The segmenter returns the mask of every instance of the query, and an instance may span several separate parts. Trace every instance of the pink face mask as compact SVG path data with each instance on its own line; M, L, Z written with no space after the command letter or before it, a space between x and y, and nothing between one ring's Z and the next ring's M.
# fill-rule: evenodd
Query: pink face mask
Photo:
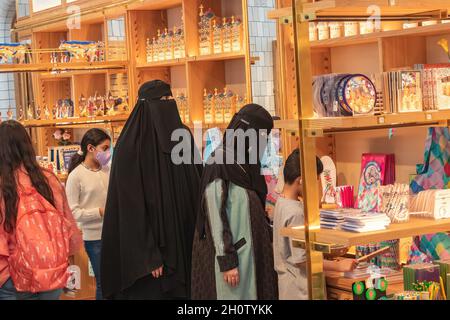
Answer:
M106 150L108 151L102 151L97 153L96 158L100 164L101 166L105 166L110 162L111 158L111 154L110 150Z

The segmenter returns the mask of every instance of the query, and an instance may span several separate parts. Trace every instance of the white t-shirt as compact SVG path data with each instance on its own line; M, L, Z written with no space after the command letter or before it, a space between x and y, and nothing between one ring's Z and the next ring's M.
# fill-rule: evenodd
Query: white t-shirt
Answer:
M306 262L306 251L300 248L293 247L292 242L288 237L284 237L280 235L281 230L286 227L304 226L304 210L301 202L280 197L277 201L274 212L273 236L274 266L278 275L279 297L280 300L308 300L308 293L306 271L306 266L299 268L295 265Z
M109 167L103 167L100 171L96 172L90 170L86 168L81 164L70 173L66 185L66 192L69 205L73 213L75 219L79 225L83 233L83 240L88 241L95 241L101 239L103 220L100 214L100 208L105 208L109 181L109 175L110 171Z

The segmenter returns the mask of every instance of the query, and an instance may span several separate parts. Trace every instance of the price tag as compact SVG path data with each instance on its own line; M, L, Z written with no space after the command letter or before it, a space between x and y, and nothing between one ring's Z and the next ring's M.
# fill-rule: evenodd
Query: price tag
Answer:
M378 123L380 124L384 124L385 122L385 118L383 117L378 117Z
M432 114L428 114L430 113L426 114L426 119L428 120L432 120Z

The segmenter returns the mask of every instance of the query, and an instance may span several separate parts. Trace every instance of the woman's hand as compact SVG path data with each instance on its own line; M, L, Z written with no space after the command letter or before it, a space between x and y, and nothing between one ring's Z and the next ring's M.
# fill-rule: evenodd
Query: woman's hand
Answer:
M158 278L162 276L163 274L163 266L161 266L161 267L153 271L152 272L152 276L157 279Z
M238 268L237 268L230 270L223 273L225 282L232 287L236 287L238 286L240 281L239 272Z

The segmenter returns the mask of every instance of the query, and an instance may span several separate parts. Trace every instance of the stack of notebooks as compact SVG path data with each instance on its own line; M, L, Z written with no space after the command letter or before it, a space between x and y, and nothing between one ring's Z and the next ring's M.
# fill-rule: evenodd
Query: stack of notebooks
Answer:
M386 214L382 213L361 213L356 215L346 216L344 219L344 223L340 225L341 229L345 231L356 232L360 233L377 231L384 230L389 226L391 222L389 218Z
M355 232L368 232L381 230L385 230L390 223L389 217L383 213L364 213L358 209L338 209L336 210L321 210L320 215L321 228L326 229L341 230Z
M321 210L320 215L321 228L328 229L338 230L340 227L345 221L345 217L351 215L356 215L361 213L361 211L357 209L338 209L334 210Z

